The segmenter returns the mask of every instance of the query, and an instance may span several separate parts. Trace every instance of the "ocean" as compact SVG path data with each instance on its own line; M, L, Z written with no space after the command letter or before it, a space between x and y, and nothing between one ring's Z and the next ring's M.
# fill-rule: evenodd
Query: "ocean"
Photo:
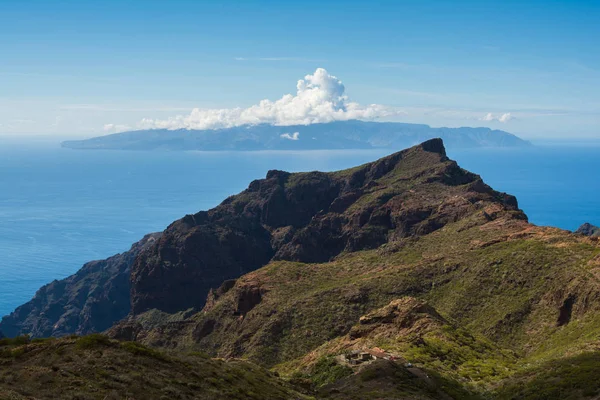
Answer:
M75 272L87 261L104 258L126 250L146 233L163 230L169 223L187 214L213 207L225 198L246 188L251 180L264 177L269 169L296 171L318 170L329 171L351 167L373 160L400 149L357 151L251 152L165 152L79 151L63 149L56 144L42 144L3 142L0 146L0 315L4 315L31 298L39 287L55 279L61 279ZM520 206L536 225L550 225L572 230L584 222L600 224L600 146L563 146L540 146L524 149L481 149L449 151L449 156L458 161L461 166L480 175L494 188L517 196Z

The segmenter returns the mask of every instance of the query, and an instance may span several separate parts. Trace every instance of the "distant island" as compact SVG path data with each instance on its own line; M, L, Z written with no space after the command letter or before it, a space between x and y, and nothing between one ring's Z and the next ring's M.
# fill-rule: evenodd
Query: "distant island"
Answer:
M508 132L481 127L477 128L464 127L458 128L433 128L427 125L390 122L371 122L352 120L307 125L277 126L268 124L246 125L231 128L208 130L192 130L182 129L176 130L158 129L131 131L96 137L90 139L66 141L62 143L62 147L74 149L148 150L160 150L181 151L190 150L215 151L299 150L369 149L386 148L405 148L435 137L442 138L448 148L509 147L531 147L531 143Z

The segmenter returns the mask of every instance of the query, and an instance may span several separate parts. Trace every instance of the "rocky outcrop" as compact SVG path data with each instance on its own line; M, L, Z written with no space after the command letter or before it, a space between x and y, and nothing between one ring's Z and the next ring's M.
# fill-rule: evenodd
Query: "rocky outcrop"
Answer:
M403 298L394 300L387 305L359 318L359 324L355 326L350 330L349 337L355 339L371 335L384 336L397 336L422 335L421 331L427 331L431 325L442 326L448 322L432 307L423 300L410 297Z
M217 290L210 289L207 297L205 305L203 309L206 310L210 310L222 296L235 286L236 281L235 279L231 279L223 282L223 283Z
M136 256L152 245L161 235L156 233L147 235L141 240L133 245L130 250L103 260L86 263L76 274L59 281L55 281L39 289L33 299L18 308L9 315L4 317L0 325L0 329L9 337L25 334L35 337L63 336L70 334L83 334L103 331L127 315L130 310L130 294L129 278L130 268Z
M494 191L477 176L460 168L455 162L448 159L441 139L432 139L422 144L359 167L331 173L313 172L295 174L275 170L269 171L265 179L253 181L245 191L229 198L213 209L186 216L168 227L158 241L137 257L132 268L131 279L132 311L134 315L150 309L157 309L170 313L191 308L202 309L210 289L218 287L223 281L236 278L260 267L272 260L284 260L315 263L326 262L342 253L376 248L385 243L406 237L428 234L468 215L479 212L489 221L504 215L519 219L526 219L513 196ZM258 294L252 294L252 301L256 301ZM493 209L494 213L487 213L485 209Z
M595 226L590 224L591 223L583 223L574 233L579 234L592 237L599 237L600 235L600 227Z

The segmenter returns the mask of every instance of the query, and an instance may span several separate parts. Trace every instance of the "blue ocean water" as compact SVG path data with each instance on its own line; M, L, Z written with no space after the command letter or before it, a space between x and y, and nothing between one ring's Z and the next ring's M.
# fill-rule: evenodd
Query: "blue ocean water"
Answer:
M89 260L104 258L125 250L146 233L162 230L172 221L186 214L213 207L226 197L245 189L251 180L264 177L268 169L295 171L318 170L328 171L346 168L377 159L394 150L360 151L260 152L248 153L77 151L59 148L56 144L37 145L13 143L0 143L0 315L6 314L30 298L40 286L53 280L63 278L73 273ZM600 181L597 176L600 166L600 147L566 147L539 146L531 149L507 150L482 149L450 152L449 156L458 161L461 166L479 174L495 189L514 194L533 223L573 229L585 221L600 224Z

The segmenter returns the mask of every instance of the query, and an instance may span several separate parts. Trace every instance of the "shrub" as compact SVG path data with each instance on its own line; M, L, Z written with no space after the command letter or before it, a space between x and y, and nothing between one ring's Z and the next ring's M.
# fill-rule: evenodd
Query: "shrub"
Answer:
M189 353L190 356L198 357L204 359L209 359L212 357L206 353L198 351L194 351Z
M323 357L318 360L313 369L311 376L311 380L317 387L336 382L336 381L352 374L353 372L351 368L339 364L331 357Z
M107 336L99 334L90 334L90 335L79 337L76 342L76 346L81 349L89 349L93 348L111 346L111 341Z
M362 382L366 382L375 379L379 377L379 372L377 369L373 368L369 368L362 371L359 375L359 377Z
M55 340L55 338L51 337L47 337L49 338L37 338L31 339L31 343L45 343L50 342Z
M137 342L133 342L125 342L121 343L121 347L132 354L154 358L163 361L168 361L168 358L162 353L154 349L145 346Z
M18 336L14 338L4 338L0 339L0 346L15 346L24 345L30 343L30 339L29 335L21 335L23 336Z

